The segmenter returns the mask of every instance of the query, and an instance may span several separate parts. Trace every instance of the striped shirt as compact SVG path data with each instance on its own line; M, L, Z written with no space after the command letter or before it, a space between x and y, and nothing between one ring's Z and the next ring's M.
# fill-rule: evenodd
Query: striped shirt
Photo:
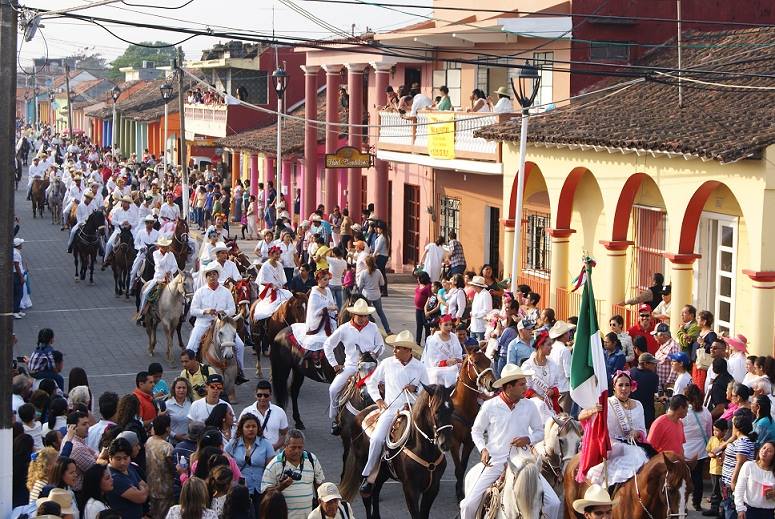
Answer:
M747 460L754 460L755 445L748 437L742 436L727 446L724 455L724 459L722 467L722 481L724 485L731 486L731 483L737 461L737 455L741 454L745 456Z
M300 481L295 481L288 487L282 491L288 507L288 519L306 519L312 510L313 489L324 481L324 475L318 459L314 454L304 451L302 455L301 469L302 477ZM278 485L284 472L289 469L299 471L300 467L285 459L284 450L270 461L263 473L261 484L261 493L267 492L268 487ZM307 457L312 455L312 460Z

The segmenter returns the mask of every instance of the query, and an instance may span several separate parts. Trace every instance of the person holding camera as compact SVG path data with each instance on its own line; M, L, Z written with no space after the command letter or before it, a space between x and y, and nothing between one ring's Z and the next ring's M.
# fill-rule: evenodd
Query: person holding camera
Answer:
M313 509L318 506L317 491L318 486L324 481L324 473L317 457L310 452L304 449L304 435L300 430L292 429L288 434L285 446L269 463L264 471L261 483L261 494L265 493L270 489L279 490L285 498L288 508L288 519L306 519Z

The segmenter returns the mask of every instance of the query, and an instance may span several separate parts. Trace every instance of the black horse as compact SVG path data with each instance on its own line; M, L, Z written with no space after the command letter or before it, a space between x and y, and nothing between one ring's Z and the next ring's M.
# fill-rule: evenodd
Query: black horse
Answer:
M87 267L89 270L89 283L94 284L93 280L94 264L97 258L100 247L100 237L104 229L106 222L105 213L101 210L97 210L90 214L86 221L74 237L72 253L74 257L75 273L75 281L85 280ZM80 271L79 268L79 258L80 260Z
M114 249L114 258L111 264L114 276L114 284L115 294L117 297L124 295L128 300L130 289L130 280L131 270L136 254L131 227L125 227L120 230L119 237L119 243Z

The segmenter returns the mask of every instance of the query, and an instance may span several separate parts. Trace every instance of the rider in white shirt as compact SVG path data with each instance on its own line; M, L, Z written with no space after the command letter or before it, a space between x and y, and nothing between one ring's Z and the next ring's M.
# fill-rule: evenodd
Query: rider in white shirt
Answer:
M272 315L283 302L293 296L291 292L283 288L287 281L285 275L285 273L279 260L281 252L280 248L276 246L272 246L269 250L269 259L263 263L259 271L257 281L260 287L259 300L253 311L253 320L256 321L267 318Z
M463 349L456 335L451 333L454 324L451 316L447 314L438 319L440 330L427 338L421 359L427 370L430 383L443 385L447 387L453 387L457 382L458 375L463 356Z
M67 252L72 254L72 244L75 236L91 214L101 208L92 202L94 197L91 191L87 191L84 195L83 200L78 206L76 212L76 217L77 223L71 229L68 241Z
M148 247L156 243L159 237L159 232L154 227L155 219L152 215L148 215L143 219L145 226L143 229L138 230L135 239L134 247L137 252L135 259L132 266L130 277L130 286L133 284L139 269L145 259Z
M136 233L136 229L138 225L138 217L137 208L134 204L130 196L124 196L121 200L120 206L114 207L111 212L109 218L115 229L107 242L105 254L105 261L103 265L103 270L109 265L112 258L112 250L123 226L128 226L132 229L133 237Z
M229 259L228 260L229 254L226 244L222 242L218 242L213 250L216 256L216 261L220 264L221 268L219 276L219 281L223 286L229 278L234 282L241 280L242 278L236 263Z
M175 255L170 249L171 240L167 238L161 237L155 242L158 248L153 252L154 266L154 277L144 285L141 297L138 315L138 323L142 324L144 315L146 310L146 298L159 282L169 282L179 269Z

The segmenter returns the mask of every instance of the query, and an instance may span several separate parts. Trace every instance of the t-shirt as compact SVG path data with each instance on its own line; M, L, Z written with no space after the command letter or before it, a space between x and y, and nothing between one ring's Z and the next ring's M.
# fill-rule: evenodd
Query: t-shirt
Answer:
M345 269L346 271L347 264L345 260L340 258L332 257L327 258L329 271L331 275L331 278L329 283L331 287L342 287L342 280Z
M722 472L723 452L717 454L716 457L710 457L709 472L712 475L716 475L720 476ZM713 435L709 440L706 449L708 453L717 453L718 449L723 441Z
M690 374L688 372L684 372L679 375L674 382L673 387L673 395L683 394L685 388L692 383L692 379Z
M208 404L205 398L202 398L192 403L188 415L189 420L196 421L205 422L214 408L221 403L226 403L231 410L231 405L220 398L218 404Z
M737 460L737 455L741 454L749 461L754 459L755 445L748 437L743 436L733 442L726 447L722 469L722 481L725 485L730 486Z
M423 310L426 303L430 295L431 291L431 287L430 283L425 285L418 285L415 287L414 300L415 308L419 310Z
M658 389L659 385L659 380L657 374L651 371L638 368L633 368L630 372L633 380L637 383L637 389L632 392L631 397L643 404L645 424L648 429L653 422L655 414L654 403L654 396Z
M676 423L672 419L666 414L655 419L649 430L648 441L657 452L671 451L683 456L683 445L685 441L683 426L680 419Z
M139 489L140 476L136 469L130 464L127 475L112 468L109 468L113 481L113 490L107 493L106 498L110 507L120 513L123 519L141 519L143 516L143 505L134 503L122 497L122 494L131 488L134 487Z
M708 402L708 409L712 412L715 407L719 404L723 404L726 406L729 402L726 397L728 384L734 380L732 376L727 373L725 373L715 377L710 388Z

